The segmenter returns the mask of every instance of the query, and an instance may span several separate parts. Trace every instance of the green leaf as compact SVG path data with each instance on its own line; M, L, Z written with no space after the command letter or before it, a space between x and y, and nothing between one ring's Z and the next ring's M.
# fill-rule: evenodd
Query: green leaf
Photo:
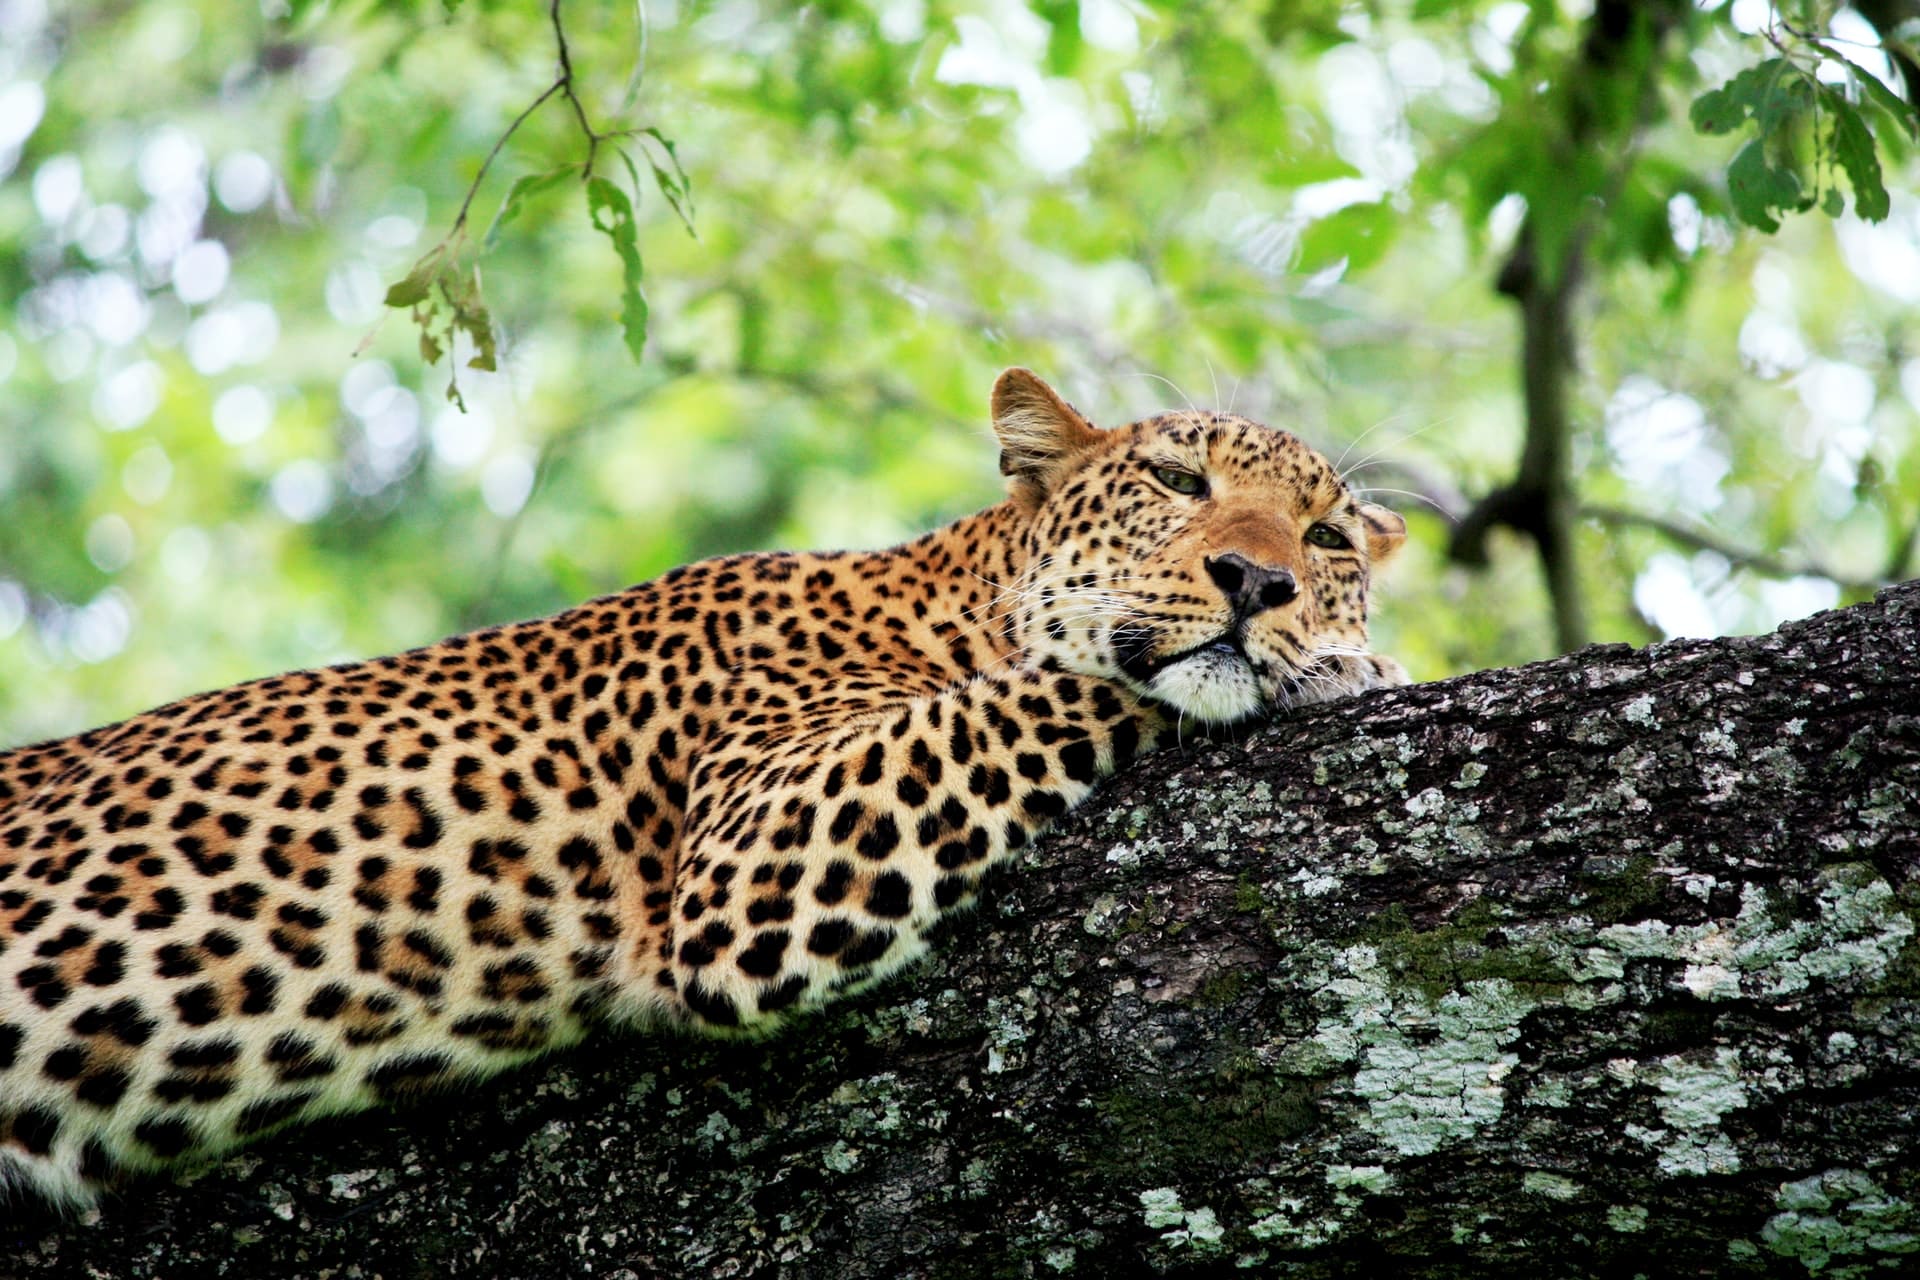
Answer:
M1746 69L1718 88L1702 93L1694 99L1689 112L1692 124L1698 132L1711 135L1730 133L1742 126L1760 103L1773 80L1780 72L1785 60L1776 58Z
M1920 142L1920 107L1910 103L1865 69L1844 58L1851 70L1855 80L1869 98L1887 114L1916 142Z
M483 307L464 311L457 317L458 326L468 334L476 349L466 364L468 368L492 372L497 369L497 347L489 311Z
M477 263L465 276L448 275L442 278L442 291L453 308L452 325L468 335L474 347L474 353L467 363L467 367L491 372L497 368L496 339L490 313L484 302Z
M1780 225L1771 212L1804 209L1810 202L1802 193L1798 178L1791 170L1776 167L1769 162L1763 140L1756 139L1746 144L1736 156L1728 171L1729 194L1736 214L1743 222L1769 233L1777 231Z
M1884 220L1890 213L1890 198L1885 186L1873 137L1858 109L1830 88L1823 95L1833 116L1832 142L1834 157L1846 172L1853 189L1855 210L1863 219L1876 222Z
M1735 93L1735 88L1750 70L1727 84L1699 95L1692 102L1689 113L1691 122L1696 131L1710 135L1730 133L1745 123L1748 113L1747 103Z
M1813 102L1812 85L1804 71L1784 57L1769 59L1746 69L1719 88L1702 93L1692 102L1689 115L1696 131L1714 136L1734 132L1751 117L1763 134L1769 134L1807 111Z
M1291 148L1276 148L1264 161L1258 171L1260 179L1274 186L1296 187L1343 178L1359 177L1361 172L1345 159L1329 151L1298 150Z
M690 179L678 159L675 145L654 126L640 130L641 134L652 138L665 153L670 171L664 168L648 153L647 159L659 189L690 234L698 238L693 222L694 210Z
M637 241L637 231L632 202L616 184L596 175L587 182L587 199L590 218L595 228L607 235L621 261L623 270L622 304L620 318L625 343L636 362L643 358L649 310L642 289L644 273Z
M483 242L484 249L493 249L506 225L518 216L527 200L550 189L579 171L582 166L578 163L571 163L542 173L522 175L513 183L486 232Z
M409 308L425 301L440 269L443 245L431 251L417 262L406 277L390 286L384 297L384 306L399 309Z
M1297 269L1309 273L1317 271L1345 257L1350 272L1362 270L1380 258L1390 244L1397 225L1397 214L1386 203L1370 202L1348 205L1316 221L1305 230L1300 241Z

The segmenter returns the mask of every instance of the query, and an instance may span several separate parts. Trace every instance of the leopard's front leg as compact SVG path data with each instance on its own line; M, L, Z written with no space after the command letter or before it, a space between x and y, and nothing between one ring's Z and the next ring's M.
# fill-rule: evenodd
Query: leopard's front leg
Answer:
M656 977L696 1022L712 1028L769 1026L783 1013L880 980L924 952L923 935L940 917L970 902L983 872L1092 793L1097 783L1161 737L1168 725L1160 712L1117 684L1079 676L1017 668L876 711L853 726L783 744L747 740L717 745L696 770L672 909L670 951Z

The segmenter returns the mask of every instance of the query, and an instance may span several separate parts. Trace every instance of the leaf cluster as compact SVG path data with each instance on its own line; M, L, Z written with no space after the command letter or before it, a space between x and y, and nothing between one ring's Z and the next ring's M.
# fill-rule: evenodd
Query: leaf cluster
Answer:
M1779 230L1779 216L1818 208L1836 218L1847 206L1834 175L1845 173L1857 215L1870 222L1884 221L1891 209L1872 118L1880 120L1879 137L1895 149L1920 141L1920 108L1897 94L1830 42L1806 35L1775 56L1740 71L1725 84L1696 96L1689 111L1693 126L1707 136L1753 132L1728 166L1727 183L1733 210L1743 223L1769 233ZM1823 68L1839 72L1838 82L1821 78Z

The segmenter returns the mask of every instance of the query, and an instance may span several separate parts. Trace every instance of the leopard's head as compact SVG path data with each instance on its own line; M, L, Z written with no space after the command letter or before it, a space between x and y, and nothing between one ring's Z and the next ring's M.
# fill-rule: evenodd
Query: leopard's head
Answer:
M1405 539L1405 522L1393 511L1357 499L1326 459L1292 435L1233 415L1194 411L1165 414L1108 431L1096 428L1030 371L1015 368L1001 375L993 391L993 416L1013 500L1028 515L1026 561L1012 609L1015 640L1029 662L1118 681L1187 717L1213 724L1235 724L1296 703L1324 700L1379 683L1366 656L1370 572L1391 557Z

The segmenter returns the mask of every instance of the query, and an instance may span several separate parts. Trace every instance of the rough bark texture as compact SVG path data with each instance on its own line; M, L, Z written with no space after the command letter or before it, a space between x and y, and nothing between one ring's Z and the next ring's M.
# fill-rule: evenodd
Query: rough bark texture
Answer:
M926 969L762 1045L611 1037L462 1097L289 1134L182 1183L144 1183L80 1223L16 1219L0 1232L0 1276L953 1276L1213 1274L1239 1266L1274 1275L1864 1275L1920 1272L1920 940L1920 583L1760 638L1590 649L1555 662L1457 679L1294 714L1239 745L1205 745L1146 761L1038 847Z

